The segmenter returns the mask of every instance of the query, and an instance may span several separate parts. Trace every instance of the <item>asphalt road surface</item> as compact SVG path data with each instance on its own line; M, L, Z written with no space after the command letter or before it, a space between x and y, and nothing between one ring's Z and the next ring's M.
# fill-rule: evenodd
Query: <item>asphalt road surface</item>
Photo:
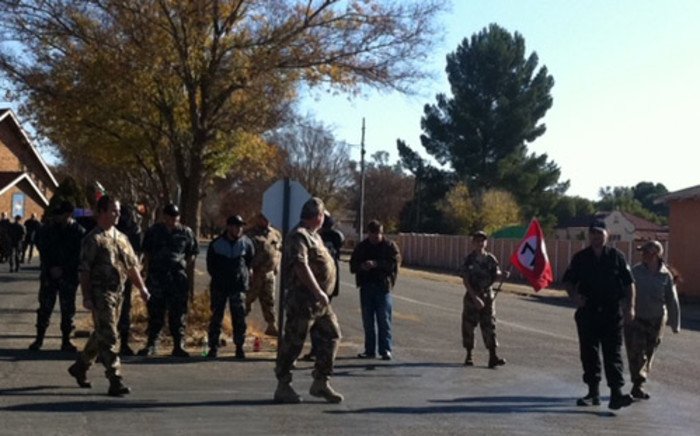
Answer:
M272 400L275 385L273 349L252 353L252 338L247 346L248 359L236 362L229 347L222 348L223 357L212 361L198 356L185 359L166 357L125 359L122 372L134 392L126 398L106 397L107 383L99 364L90 371L93 389L79 389L66 371L74 356L57 351L60 345L59 314L55 311L43 351L34 354L26 350L34 335L38 269L32 267L11 275L6 264L1 264L0 277L0 435L221 435L392 434L577 435L581 434L684 435L700 434L700 383L696 374L700 353L700 320L698 307L684 307L684 330L676 336L667 329L649 384L652 398L616 412L607 409L607 389L603 389L604 405L581 409L574 401L584 394L572 307L554 292L535 296L523 287L506 285L497 302L500 349L509 364L496 370L487 369L487 353L478 335L474 367L464 367L460 330L462 287L455 278L402 270L394 295L394 361L356 359L363 342L358 293L344 263L342 268L340 297L333 301L344 334L331 384L346 396L344 402L336 406L307 395L311 380L311 363L300 362L294 376L294 386L306 401L298 405L276 405ZM206 275L198 274L198 290L206 287ZM260 323L259 309L255 307L250 323ZM202 255L198 267L202 271Z

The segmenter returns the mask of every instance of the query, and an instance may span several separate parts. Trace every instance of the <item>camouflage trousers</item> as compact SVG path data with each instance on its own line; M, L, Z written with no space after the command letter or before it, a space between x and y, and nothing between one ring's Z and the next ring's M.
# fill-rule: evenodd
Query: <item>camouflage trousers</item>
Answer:
M666 317L662 317L651 320L637 319L624 325L624 336L629 365L631 380L634 384L641 385L646 381L651 368L655 352L661 342L663 329L666 322Z
M92 289L94 309L93 313L94 329L83 350L79 355L77 361L81 367L87 370L92 366L98 356L106 369L105 373L108 379L121 378L121 366L118 354L117 337L117 324L122 303L123 293L117 289Z
M496 318L495 303L490 296L482 296L485 305L480 311L475 305L472 299L466 292L463 301L462 324L462 329L463 347L468 350L473 350L475 342L475 330L478 324L480 327L484 343L487 349L495 349L498 345L496 335Z
M255 272L252 278L248 292L246 295L246 312L250 313L251 308L256 299L260 301L261 310L265 321L269 324L275 324L276 320L274 309L274 305L275 277L273 272L266 273L260 272Z
M70 335L74 328L74 319L76 311L76 300L77 284L73 284L62 280L53 280L42 274L40 278L40 286L38 298L39 302L39 307L37 311L37 330L44 332L48 327L50 323L50 318L54 309L57 297L58 298L61 312L61 331L64 336Z
M291 381L291 370L295 361L299 356L303 348L306 337L309 332L315 335L316 344L316 357L313 378L317 380L326 380L332 375L334 362L341 337L341 333L337 318L331 306L319 307L311 295L304 291L293 292L286 297L285 312L287 316L285 321L283 337L279 348L275 371L278 380L285 381Z

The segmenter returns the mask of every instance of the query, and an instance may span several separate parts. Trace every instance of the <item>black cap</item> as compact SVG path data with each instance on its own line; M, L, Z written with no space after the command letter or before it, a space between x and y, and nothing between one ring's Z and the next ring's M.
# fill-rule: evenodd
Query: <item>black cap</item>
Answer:
M176 217L180 215L179 209L175 204L172 203L166 204L163 209L163 213L172 217Z
M227 226L235 225L237 226L241 226L245 224L245 222L241 216L239 215L233 215L228 217L226 222Z
M480 230L473 232L472 235L471 235L473 239L481 238L486 239L488 239L488 235L482 230Z
M589 231L593 231L604 232L606 231L606 225L604 221L599 219L596 219L591 222L589 226Z
M62 215L68 213L72 213L74 210L72 203L66 200L65 200L63 201L62 201L54 207L53 211L54 215Z

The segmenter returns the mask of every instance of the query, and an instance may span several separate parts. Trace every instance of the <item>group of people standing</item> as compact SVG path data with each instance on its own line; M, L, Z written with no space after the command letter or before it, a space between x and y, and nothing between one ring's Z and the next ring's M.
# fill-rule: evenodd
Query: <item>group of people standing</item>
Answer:
M21 215L16 215L12 221L5 211L0 214L0 263L8 262L10 272L18 272L21 264L26 262L31 263L33 256L36 236L41 224L33 213L23 224Z

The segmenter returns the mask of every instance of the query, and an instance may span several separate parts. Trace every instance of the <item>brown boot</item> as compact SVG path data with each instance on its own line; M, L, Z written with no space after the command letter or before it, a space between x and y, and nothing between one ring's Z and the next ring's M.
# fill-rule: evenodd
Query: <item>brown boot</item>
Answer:
M339 393L332 388L327 380L315 379L310 388L309 393L313 396L317 397L321 397L327 400L328 402L337 404L343 401L344 399L343 395Z

